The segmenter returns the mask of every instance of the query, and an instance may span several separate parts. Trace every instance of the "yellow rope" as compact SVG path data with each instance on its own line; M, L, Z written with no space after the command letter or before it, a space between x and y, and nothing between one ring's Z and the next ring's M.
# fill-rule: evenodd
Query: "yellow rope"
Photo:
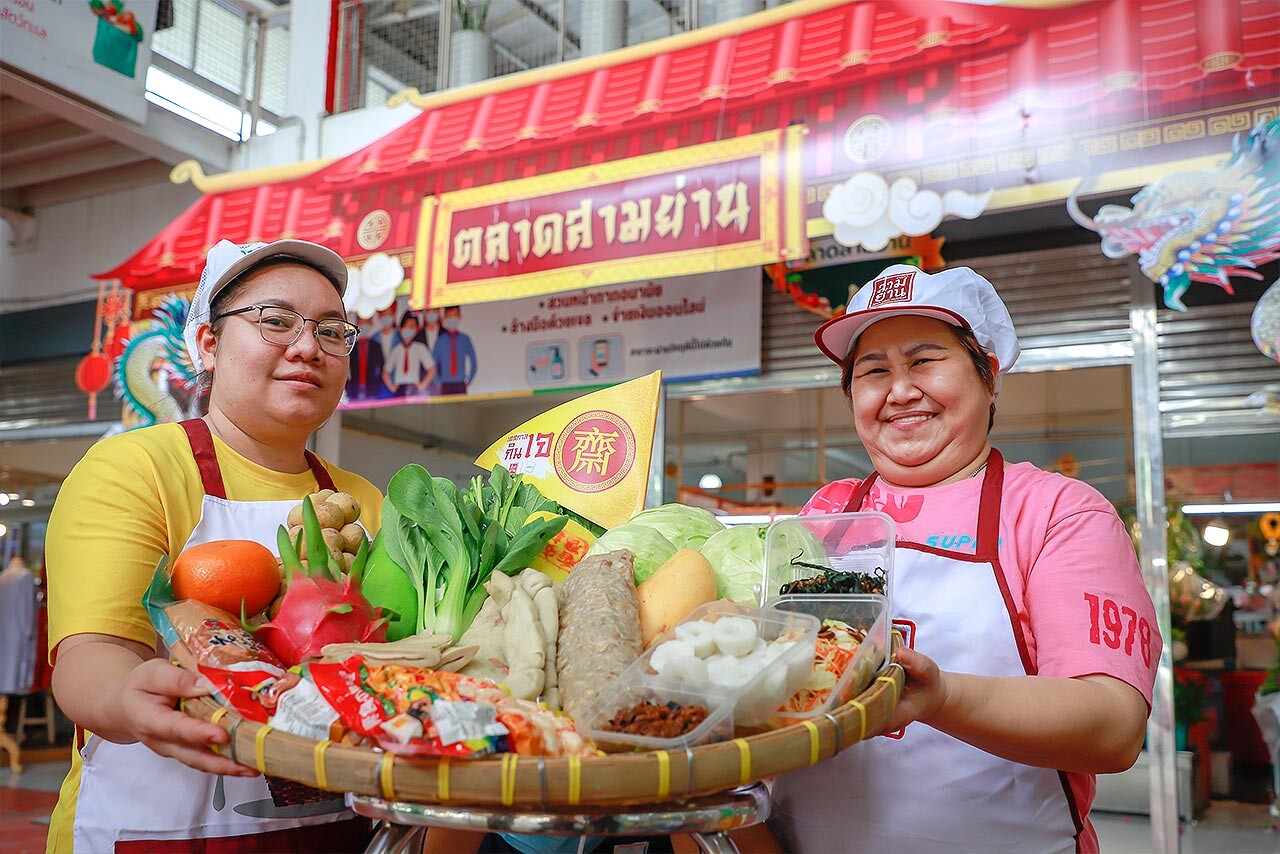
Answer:
M258 770L265 773L265 741L268 734L273 731L272 725L263 725L255 735L255 759Z
M669 794L670 788L670 761L669 754L665 751L657 751L655 754L658 765L658 774L659 778L658 787L658 798L663 799Z
M449 801L450 795L450 768L448 759L442 759L437 766L437 786L439 799L443 802Z
M581 758L576 756L572 756L568 758L568 766L569 776L567 797L569 805L578 805L581 791Z
M318 788L328 788L326 767L325 766L325 753L332 743L328 739L317 742L313 750L314 769Z
M393 777L395 756L390 753L383 753L379 772L381 792L385 800L395 800L396 796Z
M859 741L866 739L867 719L867 711L864 705L860 702L856 700L852 700L848 703L860 712L860 730Z
M502 754L501 777L501 801L504 806L511 806L514 801L516 782L516 772L518 760L518 755L513 753Z
M733 741L738 747L740 755L740 785L747 785L751 779L751 767L750 744L744 738L737 738Z
M810 765L815 765L819 761L820 749L820 738L819 731L815 723L809 720L806 720L801 723L809 730L810 736Z

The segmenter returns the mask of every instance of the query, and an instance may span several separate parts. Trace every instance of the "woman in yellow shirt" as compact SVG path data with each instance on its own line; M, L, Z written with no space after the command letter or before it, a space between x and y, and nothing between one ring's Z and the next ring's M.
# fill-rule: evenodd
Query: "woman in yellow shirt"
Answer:
M297 240L241 246L222 240L210 251L186 329L186 344L209 395L207 416L178 424L165 424L108 438L94 446L68 475L51 515L47 543L53 687L58 704L77 725L76 753L52 820L49 851L188 850L194 839L203 852L360 849L362 825L336 803L275 808L261 775L209 750L229 742L224 730L176 711L178 699L210 693L195 676L168 663L141 602L161 555L177 556L185 547L217 539L251 539L273 548L275 529L300 497L326 487L352 493L362 505L361 523L372 532L380 520L381 494L369 481L325 463L305 450L308 437L334 413L343 390L357 329L346 321L342 299L347 277L345 261L325 247Z

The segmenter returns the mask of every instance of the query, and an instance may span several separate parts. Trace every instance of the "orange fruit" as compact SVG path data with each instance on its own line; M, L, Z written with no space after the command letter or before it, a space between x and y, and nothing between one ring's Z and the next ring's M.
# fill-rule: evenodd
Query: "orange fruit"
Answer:
M255 614L266 608L277 595L281 583L275 556L270 550L256 542L245 540L220 540L193 546L183 551L173 563L171 573L172 586L175 597L180 600L190 599L214 606L235 615L240 613L242 601L245 614Z

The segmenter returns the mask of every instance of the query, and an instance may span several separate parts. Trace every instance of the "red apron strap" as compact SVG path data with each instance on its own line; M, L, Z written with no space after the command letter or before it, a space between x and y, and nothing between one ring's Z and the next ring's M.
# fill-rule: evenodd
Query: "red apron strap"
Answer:
M1002 497L1004 460L1000 452L993 447L987 460L980 500L978 520L976 551L977 556L994 560L998 554L1001 501Z
M216 456L211 432L206 422L201 419L191 419L180 422L180 425L187 435L200 475L205 494L226 500L227 496Z
M329 489L335 492L339 491L324 465L317 456L309 451L304 451L307 462L315 477L318 485L321 490Z
M863 503L871 487L878 476L878 472L874 472L862 481L849 500L845 507L843 512L856 512L860 511Z

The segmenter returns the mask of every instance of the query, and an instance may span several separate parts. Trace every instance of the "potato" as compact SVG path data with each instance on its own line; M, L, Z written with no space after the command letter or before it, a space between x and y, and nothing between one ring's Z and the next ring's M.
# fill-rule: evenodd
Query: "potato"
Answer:
M315 510L318 521L323 529L336 531L341 529L344 525L344 513L340 508L326 502L316 506Z
M340 558L344 551L342 536L338 530L326 528L322 532L324 540L330 551L334 557Z
M301 527L303 520L303 513L302 504L298 504L290 510L287 519L287 524L289 528Z
M347 493L337 492L327 500L327 504L338 508L343 512L344 525L349 525L357 521L361 512L361 506L355 497Z
M713 569L707 559L694 549L680 549L637 589L642 640L646 648L655 639L682 621L694 609L715 599L717 594L717 585Z
M343 553L340 557L343 571L349 573L355 561L355 555L351 553Z
M318 492L310 495L313 505L318 506L323 503L327 502L330 497L336 494L333 490L323 489Z
M358 524L350 523L343 527L339 532L342 542L344 551L353 555L359 550L360 544L366 542L367 539L364 530Z

